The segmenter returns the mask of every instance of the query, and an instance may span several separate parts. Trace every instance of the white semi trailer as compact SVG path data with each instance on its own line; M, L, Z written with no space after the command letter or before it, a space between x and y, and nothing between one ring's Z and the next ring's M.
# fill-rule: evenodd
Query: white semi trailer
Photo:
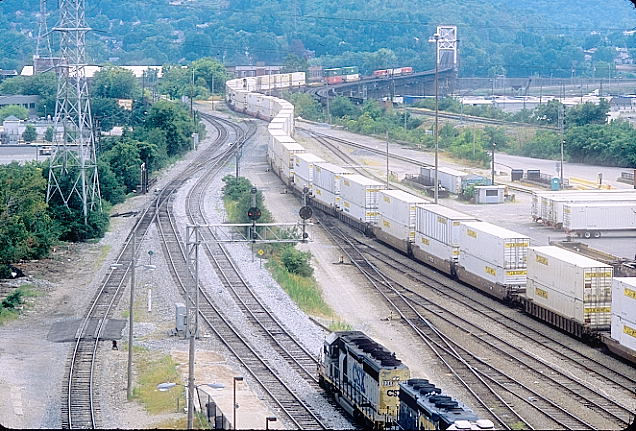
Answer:
M636 202L613 203L604 203L606 202L565 204L563 208L563 228L565 232L572 233L585 238L597 238L601 236L603 232L622 231L636 231Z

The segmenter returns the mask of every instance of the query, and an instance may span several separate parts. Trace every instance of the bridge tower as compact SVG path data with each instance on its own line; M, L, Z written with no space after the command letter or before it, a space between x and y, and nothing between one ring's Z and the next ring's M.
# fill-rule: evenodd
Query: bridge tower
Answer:
M457 36L457 26L441 25L437 27L437 33L439 36L437 47L438 68L445 69L451 68L457 71L458 65L458 56L457 47L458 43Z
M90 211L101 208L101 198L96 159L90 101L85 71L86 62L85 57L86 33L91 30L85 22L85 0L60 0L60 13L59 24L52 30L60 33L60 44L61 58L56 67L58 80L56 101L54 151L50 159L47 193L47 202L58 197L67 208L76 207L81 205L84 223L88 225L88 215Z

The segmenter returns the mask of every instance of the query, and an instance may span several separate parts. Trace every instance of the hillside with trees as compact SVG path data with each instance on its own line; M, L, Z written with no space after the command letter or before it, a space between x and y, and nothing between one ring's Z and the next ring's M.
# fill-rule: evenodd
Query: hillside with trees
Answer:
M134 64L180 64L203 57L212 57L226 64L282 63L291 55L325 66L358 65L363 73L379 68L409 65L421 71L433 67L433 49L428 40L439 23L457 25L459 30L462 76L487 76L497 74L524 76L535 74L550 76L593 75L595 66L613 62L617 48L628 48L632 58L636 57L636 34L624 32L636 26L634 7L628 0L594 1L546 0L527 2L508 0L491 0L481 1L449 0L440 3L429 0L396 1L374 0L363 2L348 0L337 2L297 0L237 0L230 2L211 0L152 0L144 1L105 0L87 2L87 21L94 30L88 37L89 56L95 63ZM0 3L0 31L4 35L0 44L0 68L14 68L28 63L35 48L38 3L34 0L5 0ZM585 61L583 49L596 48L590 61ZM50 16L50 28L57 18L53 10Z

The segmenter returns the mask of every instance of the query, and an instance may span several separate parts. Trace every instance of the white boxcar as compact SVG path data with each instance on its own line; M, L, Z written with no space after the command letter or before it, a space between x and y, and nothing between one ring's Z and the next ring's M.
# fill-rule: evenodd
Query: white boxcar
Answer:
M271 120L268 126L268 130L282 129L286 134L290 136L292 135L291 130L292 130L291 123L289 119L290 118L280 117L277 116Z
M596 237L600 237L602 231L613 231L636 230L636 201L628 201L630 202L608 204L599 202L579 204L565 204L563 207L563 230L567 232L574 232L587 238L592 236Z
M420 204L428 204L430 201L401 190L380 190L378 197L378 206L379 212L387 218L401 223L408 226L412 226L414 234L415 226L416 205Z
M635 352L636 350L636 321L630 321L619 316L612 314L611 329L611 337L621 345L630 349ZM632 352L632 356L636 356L636 354Z
M331 193L338 195L340 191L340 180L341 176L354 174L351 170L342 167L328 162L322 162L314 164L314 185Z
M631 322L636 322L636 277L614 277L612 285L612 314L620 317Z
M294 155L294 181L299 187L308 186L311 192L312 189L313 180L314 174L314 165L317 163L324 162L324 160L312 153L303 153Z
M613 267L579 254L555 246L529 247L528 254L528 282L526 292L526 297L538 305L557 314L594 330L609 329L611 320L611 299Z
M519 233L485 222L461 222L461 231L459 243L460 247L460 262L463 254L469 254L485 261L491 262L496 266L508 269L526 269L527 250L530 242L530 238Z
M387 188L384 183L356 174L342 176L340 187L341 207L343 211L358 220L374 223L377 222L378 208L378 191Z

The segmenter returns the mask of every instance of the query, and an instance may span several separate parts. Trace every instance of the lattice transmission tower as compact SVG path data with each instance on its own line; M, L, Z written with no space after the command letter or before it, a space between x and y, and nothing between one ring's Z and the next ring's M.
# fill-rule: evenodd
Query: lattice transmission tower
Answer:
M96 158L89 92L85 72L86 61L85 59L86 33L91 30L85 22L85 0L60 0L60 15L59 24L52 30L60 33L60 50L61 58L56 68L58 78L55 117L55 146L50 161L47 194L47 202L58 197L67 208L76 208L81 205L84 221L87 225L89 212L96 209L101 210L101 198Z
M40 0L40 10L38 16L38 31L34 61L34 73L38 73L38 66L42 58L46 59L47 66L52 67L52 51L51 47L50 34L47 23L48 17L47 4L47 0Z

